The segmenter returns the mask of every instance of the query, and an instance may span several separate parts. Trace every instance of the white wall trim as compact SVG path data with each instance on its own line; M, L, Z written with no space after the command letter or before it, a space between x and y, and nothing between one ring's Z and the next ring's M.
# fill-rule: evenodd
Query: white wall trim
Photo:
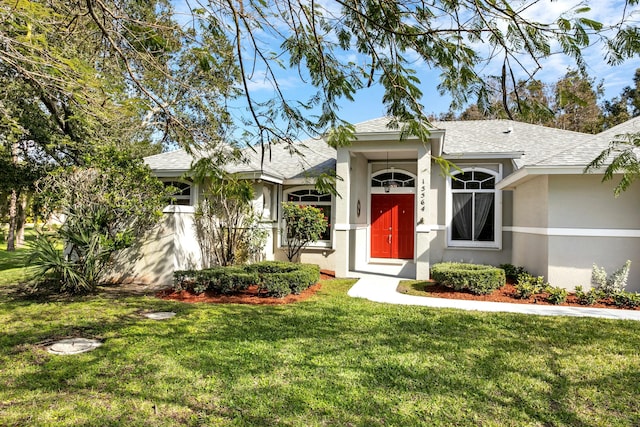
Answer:
M640 238L640 230L636 229L607 229L585 228L556 228L534 227L507 226L503 227L503 231L518 233L542 235L547 236L583 237L617 237Z
M334 230L339 231L346 231L353 230L364 229L368 228L367 224L334 224Z

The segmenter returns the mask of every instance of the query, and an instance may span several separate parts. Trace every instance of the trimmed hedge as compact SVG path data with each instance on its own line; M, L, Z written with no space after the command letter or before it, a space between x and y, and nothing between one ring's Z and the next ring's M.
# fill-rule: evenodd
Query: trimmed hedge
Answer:
M187 290L196 294L200 294L206 291L211 291L222 294L232 294L245 290L252 284L258 283L258 275L254 273L248 272L239 267L216 267L211 269L178 271L174 272L174 290Z
M230 267L218 267L201 270L174 271L174 291L186 290L196 294L200 294L206 291L210 291L221 294L233 294L246 290L251 284L256 284L261 292L266 296L283 297L292 293L298 294L303 290L318 282L320 278L320 271L317 265L272 261L267 261L244 266Z
M488 294L505 285L506 281L504 269L486 265L447 262L434 265L431 269L431 278L441 284L459 291L466 290L479 295Z
M298 294L312 285L318 282L320 275L319 267L317 265L305 264L291 264L300 267L294 270L280 272L260 273L260 280L258 284L260 291L265 292L270 296L283 297L291 293Z

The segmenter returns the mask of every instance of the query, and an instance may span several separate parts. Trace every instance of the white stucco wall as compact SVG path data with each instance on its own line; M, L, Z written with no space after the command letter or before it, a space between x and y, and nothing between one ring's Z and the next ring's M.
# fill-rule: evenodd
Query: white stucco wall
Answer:
M547 235L524 232L523 228L547 229L549 221L548 195L549 187L547 175L537 177L522 184L513 191L513 222L514 230L512 234L513 238L512 258L509 262L517 266L522 266L535 276L548 276L549 241Z
M549 248L549 281L554 284L571 288L576 285L589 286L593 263L605 268L610 275L628 260L632 261L630 272L628 290L640 291L640 187L633 186L616 198L613 192L614 184L610 182L601 183L602 175L555 175L549 177Z
M613 183L601 183L601 176L579 175L545 175L534 178L515 188L514 195L514 237L513 264L522 266L535 275L543 275L550 284L572 289L577 285L589 288L593 263L605 268L611 274L628 260L632 261L628 289L640 291L640 216L637 211L640 204L640 188L632 188L616 199L613 194Z
M194 223L194 208L190 206L167 206L163 212L163 217L157 226L138 244L116 254L111 272L107 275L111 281L129 282L158 285L169 287L173 282L173 274L174 270L196 269L201 267L202 257L196 234Z

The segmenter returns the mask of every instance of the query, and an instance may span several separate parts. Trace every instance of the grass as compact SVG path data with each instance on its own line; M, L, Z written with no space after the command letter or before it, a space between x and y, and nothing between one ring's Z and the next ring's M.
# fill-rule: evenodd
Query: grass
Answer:
M409 295L418 296L431 296L430 292L429 287L435 285L436 283L432 281L418 280L401 280L397 288L397 292Z
M28 275L28 271L25 267L29 253L27 245L17 248L16 251L10 252L6 252L6 243L3 243L0 247L0 286L13 284L25 281ZM25 232L25 240L27 244L35 238L35 232L32 228L28 228ZM0 233L4 232L0 229Z
M320 293L308 301L286 306L192 305L146 297L85 296L59 301L14 299L0 301L0 425L107 425L168 426L172 425L271 426L481 425L486 426L627 426L640 424L640 322L480 313L378 304L345 296L353 280L326 281ZM42 345L55 338L78 336L104 339L104 345L93 352L70 356L51 356ZM173 319L159 322L146 319L139 313L150 310L170 310L178 313Z

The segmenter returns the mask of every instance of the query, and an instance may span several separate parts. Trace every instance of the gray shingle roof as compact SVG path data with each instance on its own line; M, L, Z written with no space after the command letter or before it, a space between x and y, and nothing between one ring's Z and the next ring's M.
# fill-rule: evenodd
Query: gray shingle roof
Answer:
M433 121L433 128L445 131L444 144L444 154L497 153L525 152L522 158L518 160L519 166L539 164L547 159L553 159L556 154L570 146L585 143L592 135L552 128L509 120L477 120L473 121ZM355 125L356 133L379 132L388 132L393 130L387 127L390 119L383 117Z
M335 169L336 151L322 140L316 139L310 139L298 142L291 146L284 144L276 144L264 147L264 158L260 146L254 149L248 148L243 149L245 161L228 165L227 170L232 173L244 173L261 172L282 179L289 179L304 178L308 176L315 176L329 169ZM164 153L144 158L145 162L157 174L169 172L183 173L189 170L194 158L182 149L170 152Z
M516 160L517 166L585 166L606 148L615 135L631 132L640 132L640 116L597 135L591 135L508 120L451 121L433 121L434 129L445 130L444 153L449 155L482 153L487 155L504 153L523 152L522 158ZM334 169L336 161L336 150L328 146L323 139L308 139L291 145L279 144L266 147L263 156L260 147L253 150L247 147L243 150L246 158L246 162L229 165L228 170L236 173L261 171L269 175L283 179L293 179L315 176L328 169ZM185 172L190 168L193 158L182 149L145 158L145 162L157 173L171 171ZM388 126L389 120L386 116L354 125L357 134L393 132Z
M568 146L563 150L555 154L552 158L547 159L540 165L551 166L585 166L597 157L604 150L608 147L610 142L618 135L630 133L640 133L640 117L636 117L626 122L595 135L587 135L587 139L584 141L577 142Z
M193 157L184 150L177 150L169 152L162 153L150 156L144 158L144 162L155 172L160 171L187 171L191 166Z

